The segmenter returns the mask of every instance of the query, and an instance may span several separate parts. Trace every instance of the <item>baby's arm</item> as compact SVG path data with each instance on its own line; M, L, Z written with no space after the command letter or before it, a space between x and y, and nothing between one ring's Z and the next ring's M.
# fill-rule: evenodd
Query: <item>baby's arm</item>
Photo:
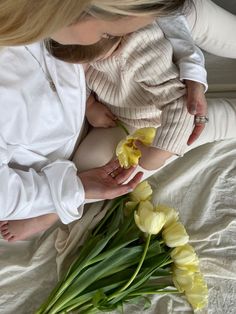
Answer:
M86 117L89 123L94 127L101 127L105 128L114 127L116 126L116 119L117 119L109 109L104 105L96 100L93 94L90 94L90 95L87 100L86 107Z
M194 117L188 112L186 104L186 89L179 79L179 74L177 69L172 60L172 48L170 43L163 35L158 25L154 24L143 34L144 40L144 44L137 48L137 55L146 55L139 64L138 59L133 61L134 57L131 61L135 62L135 71L133 80L138 83L144 94L148 93L152 94L148 98L150 101L149 105L152 104L157 108L153 110L154 117L159 109L161 113L161 121L156 120L157 132L151 147L141 147L142 153L142 157L139 164L145 169L152 170L159 168L164 164L166 160L173 155L183 155L187 148L187 142L193 128ZM153 49L146 50L150 45ZM145 41L145 34L149 41ZM140 35L140 41L143 39ZM152 124L155 125L155 119Z
M178 66L180 71L180 80L189 80L198 82L204 85L206 91L208 87L207 80L207 75L205 67L205 61L204 56L201 50L196 46L190 33L186 18L182 14L177 16L159 18L157 22L161 28L167 38L171 42L174 52L174 60Z
M207 74L204 65L205 62L203 54L199 48L195 45L191 36L187 22L183 15L167 17L158 19L158 23L167 37L170 41L173 47L175 60L179 67L181 80L185 81L187 89L187 105L188 111L192 114L200 116L205 116L207 113L207 104L204 93L208 89L207 80ZM201 133L204 127L204 123L200 125L196 125L188 141L189 145L195 141Z

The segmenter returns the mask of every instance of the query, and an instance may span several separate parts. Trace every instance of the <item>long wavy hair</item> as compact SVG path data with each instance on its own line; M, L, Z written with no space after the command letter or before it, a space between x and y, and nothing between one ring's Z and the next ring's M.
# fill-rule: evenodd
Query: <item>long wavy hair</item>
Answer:
M62 28L70 25L78 21L88 14L101 19L113 19L125 16L162 16L169 15L192 2L192 0L0 0L0 46L21 45L26 44L50 37L50 35Z

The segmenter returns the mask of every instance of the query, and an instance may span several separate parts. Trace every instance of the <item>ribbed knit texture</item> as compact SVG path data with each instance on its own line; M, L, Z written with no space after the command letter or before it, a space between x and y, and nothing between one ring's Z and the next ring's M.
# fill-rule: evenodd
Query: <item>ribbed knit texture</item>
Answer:
M185 102L185 87L179 79L179 73L177 68L173 63L173 50L169 41L165 38L163 33L157 23L153 24L122 39L120 46L109 58L92 63L88 68L86 74L86 78L89 89L96 94L98 101L108 106L111 111L122 121L126 124L136 128L153 126L158 128L156 136L152 145L179 155L183 155L188 138L191 133L193 125L193 116L188 113Z

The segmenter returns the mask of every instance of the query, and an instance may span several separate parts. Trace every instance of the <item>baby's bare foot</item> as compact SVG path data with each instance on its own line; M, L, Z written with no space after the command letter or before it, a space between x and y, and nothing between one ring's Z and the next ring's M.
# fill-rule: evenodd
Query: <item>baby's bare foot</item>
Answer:
M26 219L20 220L16 220L0 222L0 232L3 238L9 242L15 242L13 241L23 240L39 232L46 230L55 223L58 219L58 215L54 214L48 214L42 216Z

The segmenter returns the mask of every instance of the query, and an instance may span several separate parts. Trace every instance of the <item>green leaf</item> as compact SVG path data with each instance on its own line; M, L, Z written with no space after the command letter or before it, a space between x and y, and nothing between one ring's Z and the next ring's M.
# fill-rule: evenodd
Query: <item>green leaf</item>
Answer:
M130 235L129 235L124 242L119 245L116 246L106 250L100 254L95 257L91 259L90 260L87 264L88 265L86 266L91 265L100 261L107 258L113 254L118 251L122 248L123 248L129 244L137 240L138 238L138 236L136 234L132 235L134 234Z
M123 222L123 198L122 200L119 204L116 209L116 211L114 211L113 216L107 227L107 233L109 234L111 232L115 229L120 229L120 226Z
M171 270L169 269L164 269L160 268L158 269L153 273L151 278L155 279L156 278L167 276L170 276L171 274Z
M110 240L118 231L119 230L115 230L115 231L106 237L102 237L102 239L100 235L95 236L88 244L88 247L87 245L83 246L86 247L82 252L81 256L79 257L77 262L75 263L73 268L74 270L73 272L68 274L66 280L62 280L60 287L54 295L49 297L51 301L48 304L46 311L48 311L56 302L61 297L68 287L70 287L77 277L81 272L83 268L87 266L87 262L101 252ZM75 266L77 266L76 270Z
M117 198L111 201L108 201L108 204L106 205L107 207L109 203L111 203L110 206L111 206L108 210L105 216L96 227L93 232L93 236L98 234L102 228L106 229L104 227L111 216L116 209L119 205L127 196L126 195Z
M127 236L137 235L137 239L139 237L141 233L134 223L134 219L132 214L131 216L127 217L124 218L124 222L123 223L120 227L119 233L117 235L110 244L110 247L116 246L118 243L123 242L126 237L127 239ZM124 215L123 211L123 207L122 210L122 215Z
M92 299L92 302L95 308L96 307L98 306L100 301L102 300L102 301L106 299L107 297L103 291L104 290L100 289L98 290L97 290Z
M144 297L145 301L143 308L144 311L150 308L152 304L150 299L146 297Z
M129 287L128 289L122 292L112 300L110 302L113 304L119 301L124 298L136 289L143 285L151 276L159 267L159 265L158 264L151 267L149 267L146 269L142 270ZM163 256L163 260L165 261L166 257L167 256ZM160 259L159 264L161 264L161 260ZM170 253L164 253L167 255ZM109 300L109 295L108 298Z
M91 284L95 281L100 278L108 271L112 269L115 271L116 267L122 264L127 259L137 255L140 251L135 248L128 249L130 250L125 249L126 252L124 256L123 248L110 257L91 267L86 270L76 279L74 283L69 286L67 290L56 303L53 307L50 313L56 313L68 302L78 295Z
M133 273L133 269L125 269L123 270L115 273L115 274L104 277L101 279L91 284L84 292L88 292L96 290L105 288L109 286L111 290L117 288L127 281L127 279Z

